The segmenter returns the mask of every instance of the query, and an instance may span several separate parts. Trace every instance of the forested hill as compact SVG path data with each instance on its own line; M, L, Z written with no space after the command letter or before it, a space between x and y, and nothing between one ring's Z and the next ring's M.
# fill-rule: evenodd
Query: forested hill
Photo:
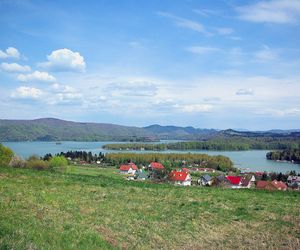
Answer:
M155 125L151 125L146 127L144 127L144 129L154 134L159 138L165 140L171 139L186 140L199 140L208 139L218 134L218 131L214 129L203 129L195 128L190 126L186 127L172 126L163 126L156 124Z
M51 118L42 118L44 119L28 120L0 120L0 141L73 141L153 141L161 139L173 139L178 140L203 141L222 138L242 137L245 138L279 138L283 137L288 139L291 138L300 138L300 132L297 130L283 131L285 130L277 130L262 132L243 132L230 129L220 131L212 129L200 129L192 127L164 126L156 125L152 125L144 128L124 126L112 124L100 123L92 123L74 122Z
M155 138L152 133L141 128L101 123L86 123L66 121L52 118L43 118L45 119L27 120L0 120L0 141L74 141L107 141L111 140L122 141L137 141L154 140Z

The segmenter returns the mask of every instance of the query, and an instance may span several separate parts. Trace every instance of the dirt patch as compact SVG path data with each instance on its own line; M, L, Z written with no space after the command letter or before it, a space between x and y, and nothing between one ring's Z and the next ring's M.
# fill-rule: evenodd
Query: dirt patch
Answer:
M106 241L111 245L114 247L118 248L127 249L127 247L126 243L123 242L119 243L115 234L109 228L102 226L98 226L96 229L101 235L105 241Z
M8 176L4 174L0 174L0 179L8 178Z

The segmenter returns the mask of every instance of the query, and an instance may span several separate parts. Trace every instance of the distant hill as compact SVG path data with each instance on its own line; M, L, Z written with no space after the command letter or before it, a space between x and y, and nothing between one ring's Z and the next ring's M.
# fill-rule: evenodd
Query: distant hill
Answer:
M51 118L43 118L45 119L27 120L0 120L0 141L72 141L108 141L112 140L123 141L137 141L154 140L155 138L152 133L147 131L142 128L116 125L115 124L95 123L88 123L74 122Z
M156 125L151 125L143 128L146 130L156 135L158 138L163 139L183 139L192 140L207 139L215 135L217 135L218 131L214 129L197 129L193 127L189 126L188 127L168 126L163 126L155 124Z
M279 130L259 131L254 131L256 132L248 131L238 131L231 129L226 129L228 130L223 130L218 132L217 134L218 136L231 137L274 137L278 138L283 137L300 137L300 132L296 132L299 130Z
M0 141L136 141L140 142L145 141L152 141L161 139L186 140L208 140L213 138L228 137L285 137L289 136L296 137L300 137L300 130L282 130L260 131L250 132L252 131L239 131L231 129L224 130L206 129L202 129L191 127L167 126L163 126L156 124L141 128L137 127L125 126L103 123L92 123L74 122L51 118L41 118L43 119L29 120L0 120Z

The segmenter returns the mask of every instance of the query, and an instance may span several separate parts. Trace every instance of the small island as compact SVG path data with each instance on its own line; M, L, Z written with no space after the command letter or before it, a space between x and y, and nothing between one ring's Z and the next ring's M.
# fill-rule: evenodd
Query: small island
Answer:
M298 149L288 149L290 150L273 151L269 152L266 154L266 158L269 160L281 161L295 163L300 163L300 150Z

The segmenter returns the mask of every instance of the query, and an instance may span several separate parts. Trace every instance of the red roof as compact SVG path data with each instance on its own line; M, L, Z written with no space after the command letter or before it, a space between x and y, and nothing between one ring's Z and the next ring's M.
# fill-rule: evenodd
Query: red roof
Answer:
M170 175L170 179L173 181L185 181L189 175L189 173L187 172L183 172L174 170L172 171L171 171Z
M227 180L233 185L239 185L239 184L241 180L241 176L226 176Z
M133 170L137 170L138 169L136 165L134 163L130 163L128 164L124 164L120 166L119 170L124 171L128 171L131 167Z
M281 190L283 190L287 189L287 185L283 182L281 181L274 180L272 181L273 187L274 185L277 189Z
M188 174L189 171L190 170L186 168L182 168L182 172L187 172Z
M160 163L156 162L152 162L151 161L150 166L152 169L160 170L164 169L164 166Z
M260 180L258 182L257 180L256 187L259 189L263 189L267 186L269 182L268 181Z

